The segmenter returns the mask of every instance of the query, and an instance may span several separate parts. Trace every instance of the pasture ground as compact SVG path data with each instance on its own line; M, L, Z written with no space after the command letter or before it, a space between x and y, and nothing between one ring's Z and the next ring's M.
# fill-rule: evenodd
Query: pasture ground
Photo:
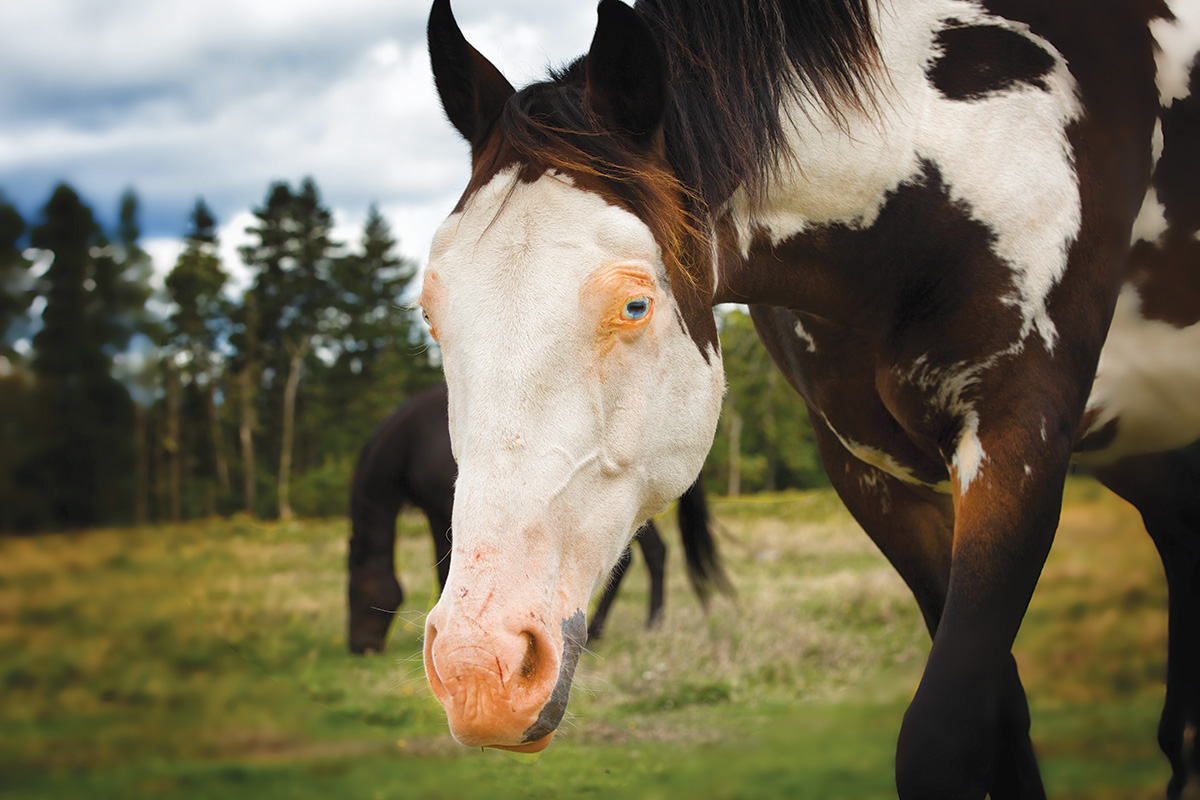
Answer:
M717 597L706 616L687 587L672 513L662 520L671 549L666 621L655 632L642 630L648 592L644 566L636 557L603 639L581 661L566 726L540 760L531 765L453 744L420 668L420 632L433 581L430 540L422 517L404 516L398 557L407 599L383 656L354 658L345 650L345 520L263 525L242 519L0 541L0 796L26 798L490 798L893 798L892 761L896 731L928 650L927 638L911 595L830 492L783 494L713 502L726 563L739 593L736 602ZM1160 798L1170 772L1154 743L1166 649L1166 595L1157 556L1134 511L1089 480L1071 479L1060 532L1015 649L1032 704L1035 738L1051 798Z

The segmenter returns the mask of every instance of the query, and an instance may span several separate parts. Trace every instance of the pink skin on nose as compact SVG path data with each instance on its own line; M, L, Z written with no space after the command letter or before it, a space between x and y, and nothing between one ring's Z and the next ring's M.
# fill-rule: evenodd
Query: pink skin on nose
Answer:
M586 620L582 609L560 623L560 632L527 617L527 624L517 624L509 614L493 622L467 613L440 603L427 618L424 657L427 678L434 693L446 711L452 734L460 743L470 746L487 746L535 753L548 745L564 713L574 670L586 639Z

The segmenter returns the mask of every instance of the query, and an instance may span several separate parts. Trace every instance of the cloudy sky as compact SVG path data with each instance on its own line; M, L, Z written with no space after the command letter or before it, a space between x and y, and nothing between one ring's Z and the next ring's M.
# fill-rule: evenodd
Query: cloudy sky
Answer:
M122 190L132 186L141 201L143 235L160 271L170 269L195 198L202 196L218 216L227 252L232 253L249 219L249 209L262 203L270 181L314 177L327 205L335 209L342 237L355 239L368 205L376 202L401 241L401 252L424 263L434 227L450 211L467 178L467 149L443 117L433 87L424 40L428 0L37 0L4 0L0 32L0 191L33 224L57 182L72 184L104 222L111 224ZM469 40L497 64L516 86L543 77L547 64L561 64L587 49L595 19L594 0L454 0L454 10Z

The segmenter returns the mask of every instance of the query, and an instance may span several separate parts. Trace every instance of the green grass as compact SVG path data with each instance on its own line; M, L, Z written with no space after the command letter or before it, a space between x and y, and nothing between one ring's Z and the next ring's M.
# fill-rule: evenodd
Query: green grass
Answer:
M420 517L402 519L399 561L407 598L383 656L356 658L345 651L345 520L263 526L244 519L0 541L0 795L27 798L507 798L511 797L892 798L892 758L900 719L929 647L914 604L905 586L827 491L715 501L723 551L739 597L716 600L706 615L687 589L679 545L672 546L666 620L656 631L643 630L648 589L641 561L625 582L604 638L582 659L565 728L535 765L454 745L420 668L420 633L433 582L430 540ZM1154 743L1165 660L1165 594L1155 553L1132 511L1088 481L1072 481L1059 537L1015 650L1033 705L1034 733L1050 795L1057 798L1160 798L1169 772ZM669 542L677 540L670 519L663 520Z

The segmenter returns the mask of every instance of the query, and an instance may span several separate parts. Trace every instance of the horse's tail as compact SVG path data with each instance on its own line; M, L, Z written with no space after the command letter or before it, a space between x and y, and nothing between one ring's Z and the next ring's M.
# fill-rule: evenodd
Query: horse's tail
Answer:
M716 542L713 536L711 522L700 477L679 499L677 510L679 525L687 563L688 576L694 591L705 606L714 589L728 596L733 596L735 591L724 570Z

